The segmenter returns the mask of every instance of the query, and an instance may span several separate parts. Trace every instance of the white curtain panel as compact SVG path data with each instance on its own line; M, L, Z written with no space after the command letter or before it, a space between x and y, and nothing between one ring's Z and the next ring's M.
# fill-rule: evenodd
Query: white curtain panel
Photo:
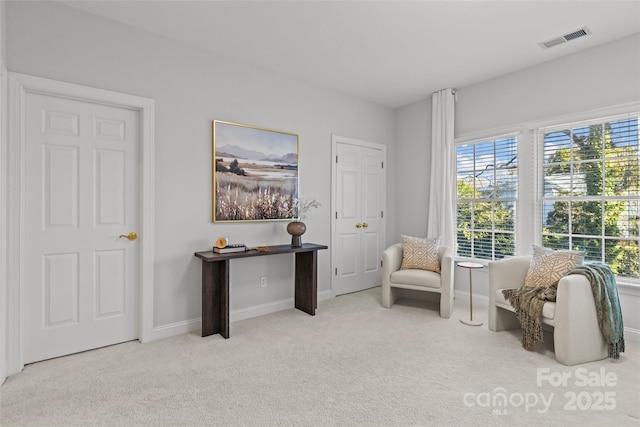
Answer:
M455 93L453 89L447 88L434 93L432 97L432 131L429 206L427 224L427 237L433 237L442 236L441 244L453 248L455 244L455 223L454 218L456 181L454 132L455 102Z

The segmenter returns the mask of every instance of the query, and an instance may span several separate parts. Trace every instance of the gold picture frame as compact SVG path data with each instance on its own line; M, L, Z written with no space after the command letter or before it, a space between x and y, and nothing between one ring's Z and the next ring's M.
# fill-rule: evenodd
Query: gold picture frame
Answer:
M293 202L298 196L298 158L299 138L297 134L218 120L213 120L212 125L213 152L212 165L213 184L212 191L212 222L289 220L295 217Z

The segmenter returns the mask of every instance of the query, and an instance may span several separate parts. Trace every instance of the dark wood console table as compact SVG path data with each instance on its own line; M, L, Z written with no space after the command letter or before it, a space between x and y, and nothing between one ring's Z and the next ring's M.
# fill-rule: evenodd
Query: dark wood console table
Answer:
M314 316L317 305L317 251L327 249L327 246L310 243L306 243L299 247L293 247L289 244L266 247L266 251L253 250L242 252L219 254L212 251L196 252L195 256L202 260L202 330L201 334L203 337L219 333L225 338L229 338L229 263L231 259L290 253L295 253L295 308Z

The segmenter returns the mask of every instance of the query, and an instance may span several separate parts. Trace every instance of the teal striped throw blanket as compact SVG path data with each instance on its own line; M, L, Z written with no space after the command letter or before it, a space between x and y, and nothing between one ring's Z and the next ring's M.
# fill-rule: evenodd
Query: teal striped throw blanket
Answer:
M579 274L584 276L589 280L593 294L599 326L606 342L608 346L608 353L610 358L619 359L620 353L625 351L623 319L618 294L615 276L608 265L600 263L592 263L579 266L573 269L569 274Z

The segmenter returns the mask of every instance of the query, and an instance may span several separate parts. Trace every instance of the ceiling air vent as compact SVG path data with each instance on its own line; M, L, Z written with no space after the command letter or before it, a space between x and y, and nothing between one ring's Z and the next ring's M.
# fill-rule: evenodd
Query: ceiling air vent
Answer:
M547 41L539 43L544 49L547 49L567 42L575 39L581 37L582 37L592 33L587 27L583 27L579 29L558 37L556 37Z

